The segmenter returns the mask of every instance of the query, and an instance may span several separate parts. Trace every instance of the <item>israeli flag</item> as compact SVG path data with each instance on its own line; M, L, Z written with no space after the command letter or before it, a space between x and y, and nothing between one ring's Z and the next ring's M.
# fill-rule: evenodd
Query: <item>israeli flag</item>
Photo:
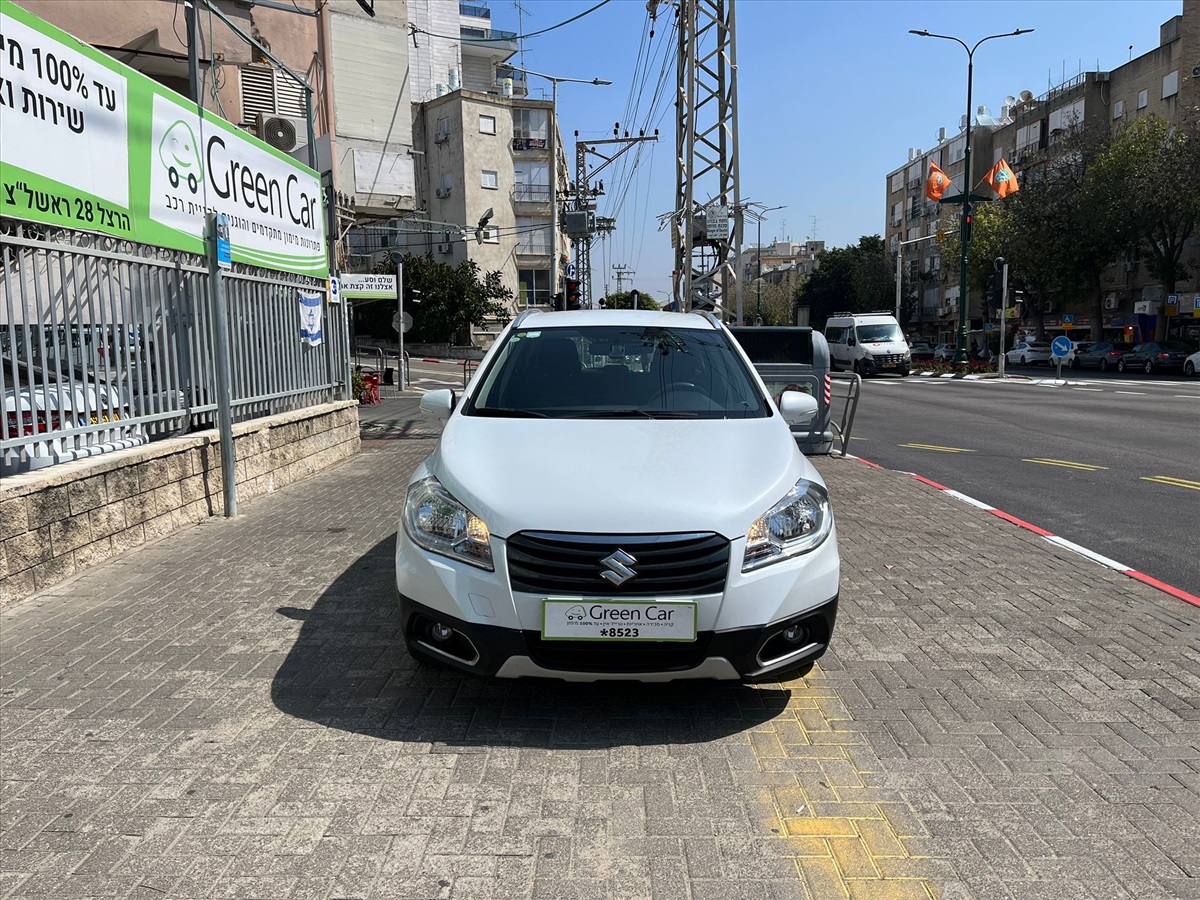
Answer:
M300 318L300 343L312 346L320 345L323 341L322 322L322 295L299 293L298 295Z

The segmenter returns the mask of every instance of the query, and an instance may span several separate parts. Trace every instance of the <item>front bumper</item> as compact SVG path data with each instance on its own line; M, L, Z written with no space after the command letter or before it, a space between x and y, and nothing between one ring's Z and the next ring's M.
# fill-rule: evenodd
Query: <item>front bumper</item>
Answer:
M402 594L398 594L403 632L411 654L418 658L482 676L556 678L569 681L623 680L664 681L687 679L758 680L773 674L784 674L814 661L825 653L835 624L838 596L811 609L768 624L725 631L699 631L695 642L670 644L641 641L543 641L539 632L464 621L421 604ZM781 633L792 625L802 626L804 637L792 644ZM440 641L433 635L433 623L451 628L453 635Z

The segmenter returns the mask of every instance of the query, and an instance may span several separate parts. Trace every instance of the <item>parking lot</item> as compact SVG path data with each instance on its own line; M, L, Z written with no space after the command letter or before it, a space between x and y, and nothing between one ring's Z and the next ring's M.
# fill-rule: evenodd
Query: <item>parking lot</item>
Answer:
M837 509L843 562L842 603L831 651L805 680L747 688L706 682L663 686L484 681L413 663L401 649L390 555L407 473L434 445L430 426L386 405L372 410L360 456L318 477L247 503L236 520L210 520L133 551L3 612L0 701L4 803L0 897L489 898L1079 897L1200 898L1200 610L1119 575L903 475L848 460L818 459Z

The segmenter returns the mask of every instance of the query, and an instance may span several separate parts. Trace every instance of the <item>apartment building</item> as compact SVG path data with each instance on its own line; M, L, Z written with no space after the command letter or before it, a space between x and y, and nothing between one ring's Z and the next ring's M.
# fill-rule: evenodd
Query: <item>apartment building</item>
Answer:
M781 285L791 290L803 282L814 271L818 261L825 248L825 241L809 239L797 241L788 239L773 240L769 245L751 247L743 253L743 276L748 284L760 277L768 284Z
M1172 121L1200 106L1200 0L1184 0L1181 13L1161 25L1159 46L1109 72L1083 72L1037 97L1027 90L1007 99L997 119L983 114L982 107L972 132L972 185L1003 155L1020 177L1024 166L1036 156L1048 152L1075 127L1106 126L1115 135L1133 119L1153 114ZM944 259L937 239L903 246L901 242L937 233L937 208L923 198L929 159L957 161L958 171L938 162L956 180L951 195L961 191L962 133L948 141L940 133L938 145L929 154L910 149L908 162L887 175L888 209L885 232L890 252L902 252L902 305L911 333L934 340L952 340L957 329L958 259ZM1167 321L1164 289L1146 271L1146 267L1133 252L1110 266L1102 278L1105 289L1101 333L1108 339L1147 337L1157 331L1200 339L1200 318L1179 316ZM1053 334L1064 333L1063 314L1072 314L1074 334L1091 334L1093 310L1089 300L1050 299L1037 309L1025 309L1014 330ZM1200 239L1193 237L1181 260L1190 275L1176 286L1181 309L1187 311L1200 294ZM982 327L978 296L971 296L968 303L969 329ZM958 206L940 210L944 221L957 228Z

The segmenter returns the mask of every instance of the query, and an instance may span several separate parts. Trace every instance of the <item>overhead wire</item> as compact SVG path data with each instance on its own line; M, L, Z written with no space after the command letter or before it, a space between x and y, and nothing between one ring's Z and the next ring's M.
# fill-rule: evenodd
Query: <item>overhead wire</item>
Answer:
M594 12L612 1L610 0L602 0L600 2L586 10L564 21L540 30L520 35L507 35L503 37L489 38L469 38L458 35L451 36L439 34L422 29L412 23L408 24L411 31L433 37L458 42L478 44L482 43L511 42L520 41L550 32L576 21Z

